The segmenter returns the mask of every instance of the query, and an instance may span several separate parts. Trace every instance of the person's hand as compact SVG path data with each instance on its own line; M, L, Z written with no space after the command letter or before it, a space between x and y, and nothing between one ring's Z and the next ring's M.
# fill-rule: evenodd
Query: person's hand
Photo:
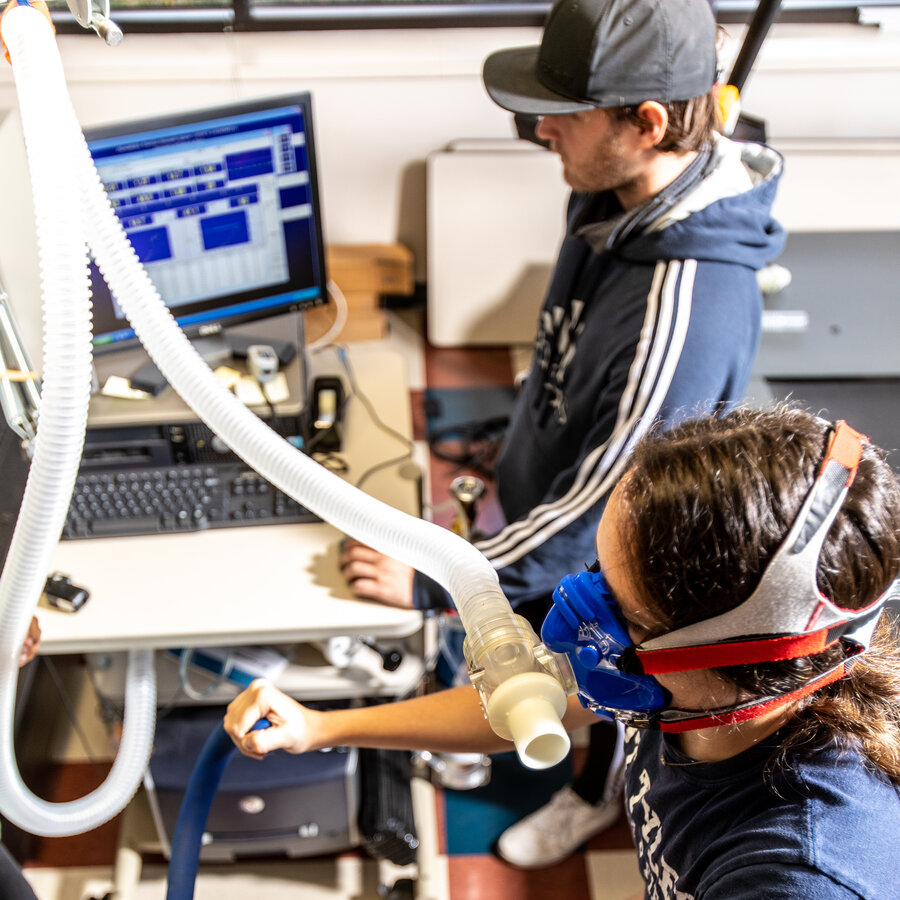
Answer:
M413 608L413 585L414 569L391 558L353 539L348 539L343 542L338 564L353 593L359 599L373 600L391 606L405 608Z
M19 668L30 662L36 655L40 644L41 636L41 630L37 618L33 617L30 624L29 629L20 651L19 660Z
M322 716L319 712L304 707L263 679L257 679L228 705L223 724L225 729L241 753L256 759L261 759L274 750L283 749L295 755L324 746L316 741ZM253 726L263 717L271 723L269 728L252 731Z

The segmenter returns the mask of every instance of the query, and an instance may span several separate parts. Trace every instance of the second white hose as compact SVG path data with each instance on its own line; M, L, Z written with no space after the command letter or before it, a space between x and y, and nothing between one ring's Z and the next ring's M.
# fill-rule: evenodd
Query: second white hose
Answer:
M75 150L74 132L80 133L66 93L64 76L50 25L42 15L28 6L10 9L3 21L3 36L12 57L32 179L44 301L44 345L42 402L33 458L20 514L0 584L0 790L0 808L9 820L34 834L64 836L91 830L116 815L136 791L147 765L155 723L155 686L152 651L135 651L130 657L126 688L126 724L121 747L109 776L99 789L73 803L53 804L34 796L21 780L15 760L13 725L19 651L51 563L65 517L79 463L86 422L91 380L91 325L86 254L78 183L64 164Z
M371 497L320 466L273 431L221 384L177 325L132 249L104 190L83 136L76 155L86 191L85 199L88 240L98 266L142 344L169 383L202 420L243 460L277 487L335 527L436 580L450 592L467 635L466 644L470 664L479 674L478 687L483 699L507 679L546 668L534 658L535 637L529 625L514 614L499 585L497 574L485 557L468 542L438 525L409 516ZM550 667L555 678L559 677L558 663Z

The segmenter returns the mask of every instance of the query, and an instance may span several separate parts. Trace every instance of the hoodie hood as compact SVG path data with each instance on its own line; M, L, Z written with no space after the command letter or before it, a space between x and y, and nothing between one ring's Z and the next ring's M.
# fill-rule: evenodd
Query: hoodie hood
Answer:
M716 135L703 177L686 191L678 188L682 175L664 191L672 199L661 211L658 197L618 218L614 224L599 211L608 207L608 195L582 195L587 202L576 212L573 221L574 233L585 240L598 252L611 252L631 261L640 262L687 258L741 264L757 271L780 254L785 240L783 228L772 218L771 209L783 168L783 157L776 151L762 144L737 142ZM642 219L638 228L633 227L635 218Z

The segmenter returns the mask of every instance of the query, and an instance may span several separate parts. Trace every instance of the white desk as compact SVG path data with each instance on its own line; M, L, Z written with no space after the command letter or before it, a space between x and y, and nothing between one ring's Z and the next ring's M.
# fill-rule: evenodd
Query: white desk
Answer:
M354 600L336 566L339 532L327 524L296 524L227 528L174 535L93 539L61 542L52 562L53 570L62 571L90 591L90 599L78 613L64 613L41 604L42 654L123 650L136 647L204 646L307 641L344 633L402 637L421 629L422 614ZM358 384L372 402L384 422L404 435L411 435L411 417L401 356L370 345L351 347L350 358ZM401 455L404 446L375 426L362 404L355 398L347 403L343 455L349 463L351 481L374 463ZM420 511L417 482L400 477L394 467L368 478L365 490L395 507L415 515ZM311 367L315 372L343 374L333 351L327 349L311 356Z

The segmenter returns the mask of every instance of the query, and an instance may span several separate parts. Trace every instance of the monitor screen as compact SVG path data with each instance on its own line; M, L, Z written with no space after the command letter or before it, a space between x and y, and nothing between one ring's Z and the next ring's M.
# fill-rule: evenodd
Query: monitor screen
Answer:
M167 306L189 337L214 334L231 325L325 303L326 286L310 95L303 93L88 129L84 133L105 189L134 249ZM136 342L134 332L96 268L92 264L95 351L123 348Z

